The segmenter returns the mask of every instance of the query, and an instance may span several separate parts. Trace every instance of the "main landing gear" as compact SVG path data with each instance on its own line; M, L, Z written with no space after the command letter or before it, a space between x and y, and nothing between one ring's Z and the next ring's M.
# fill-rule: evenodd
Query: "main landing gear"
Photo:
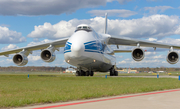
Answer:
M114 68L114 65L110 70L110 76L118 76L118 70L117 72Z
M86 71L86 72L82 70L78 71L76 71L76 76L93 76L94 74L94 72L92 71Z

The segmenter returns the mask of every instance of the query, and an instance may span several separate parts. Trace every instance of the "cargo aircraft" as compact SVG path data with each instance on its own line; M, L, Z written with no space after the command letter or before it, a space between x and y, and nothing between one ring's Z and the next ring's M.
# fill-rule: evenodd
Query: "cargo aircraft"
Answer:
M21 66L25 66L28 62L28 58L27 58L29 54L32 54L32 51L37 50L41 50L41 52L40 56L44 62L52 62L55 60L56 56L54 52L55 52L56 49L58 52L60 47L64 47L64 56L65 60L67 63L77 67L76 76L93 76L95 71L104 72L110 72L110 76L118 76L118 72L115 69L116 62L115 53L127 52L131 52L132 58L136 61L142 61L145 56L145 51L140 47L152 47L156 50L156 47L161 48L165 48L169 49L169 53L167 55L167 62L171 64L175 64L177 63L179 59L179 55L178 54L174 49L180 49L180 46L176 46L174 45L151 42L141 40L131 39L132 38L117 37L110 35L107 32L107 13L105 16L105 26L104 33L98 33L90 26L86 24L79 24L73 34L69 37L68 38L64 38L50 42L31 46L24 47L16 49L0 52L0 55L9 56L9 54L15 54L13 57L13 61L16 65ZM132 50L123 50L119 49L119 45L131 46L135 46L136 48ZM118 49L112 49L110 45L116 45Z

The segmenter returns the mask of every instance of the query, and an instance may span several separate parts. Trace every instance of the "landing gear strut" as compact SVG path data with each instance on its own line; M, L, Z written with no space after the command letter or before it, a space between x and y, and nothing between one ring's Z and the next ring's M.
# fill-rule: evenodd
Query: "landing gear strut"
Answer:
M114 65L110 70L110 76L118 76L118 70L117 72L114 68Z

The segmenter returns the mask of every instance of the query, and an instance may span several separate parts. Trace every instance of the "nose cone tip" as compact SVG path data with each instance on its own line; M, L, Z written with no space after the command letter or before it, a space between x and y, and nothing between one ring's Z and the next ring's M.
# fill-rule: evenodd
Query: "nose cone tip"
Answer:
M73 45L72 48L72 50L76 52L81 51L81 48L83 48L79 45Z
M72 44L72 51L75 57L80 57L83 51L83 46L82 46L78 44L74 44L73 46Z

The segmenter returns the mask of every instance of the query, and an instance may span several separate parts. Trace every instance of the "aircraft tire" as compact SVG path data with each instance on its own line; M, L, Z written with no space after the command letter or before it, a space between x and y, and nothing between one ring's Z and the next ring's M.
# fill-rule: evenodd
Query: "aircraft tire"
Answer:
M76 71L76 76L80 76L80 72L78 71Z
M90 74L90 72L88 71L85 72L86 75L84 76L89 76Z
M112 70L110 70L110 76L112 76Z
M94 72L92 70L90 73L90 76L93 76L94 74Z
M86 76L86 71L85 73L82 69L81 71L81 76Z
M118 71L115 71L114 74L114 76L118 76Z
M115 70L113 69L111 70L110 71L110 76L114 76L115 74Z

